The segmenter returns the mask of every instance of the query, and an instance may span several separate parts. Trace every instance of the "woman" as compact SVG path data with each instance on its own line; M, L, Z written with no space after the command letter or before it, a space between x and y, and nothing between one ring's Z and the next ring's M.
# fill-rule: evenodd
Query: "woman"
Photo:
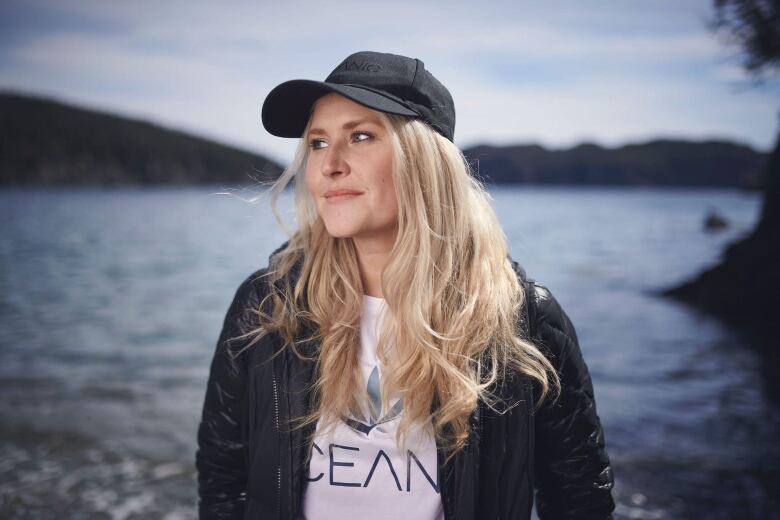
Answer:
M360 52L347 57L324 81L294 80L280 84L265 99L262 116L265 128L276 136L301 138L296 157L273 187L275 197L294 177L299 228L269 259L269 264L243 281L227 313L212 364L198 437L199 509L201 518L403 518L415 519L530 518L535 490L539 518L611 518L613 480L589 375L570 320L547 288L527 278L523 269L508 256L506 242L486 193L453 143L455 112L450 92L415 59L386 53Z

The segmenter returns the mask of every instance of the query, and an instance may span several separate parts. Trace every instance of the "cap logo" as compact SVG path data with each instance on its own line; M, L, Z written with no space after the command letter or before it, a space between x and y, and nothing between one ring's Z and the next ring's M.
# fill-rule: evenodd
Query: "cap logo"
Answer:
M351 70L371 72L378 72L382 69L378 64L367 62L362 62L353 60L349 60L344 63L342 70Z

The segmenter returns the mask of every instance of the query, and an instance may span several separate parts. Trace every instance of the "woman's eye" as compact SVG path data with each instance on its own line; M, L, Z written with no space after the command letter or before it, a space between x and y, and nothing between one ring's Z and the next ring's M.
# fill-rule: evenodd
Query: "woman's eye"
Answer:
M373 138L373 134L366 132L358 131L352 133L352 137L355 141L360 142L368 140ZM327 145L324 140L320 139L314 139L309 142L309 147L314 150L322 149Z

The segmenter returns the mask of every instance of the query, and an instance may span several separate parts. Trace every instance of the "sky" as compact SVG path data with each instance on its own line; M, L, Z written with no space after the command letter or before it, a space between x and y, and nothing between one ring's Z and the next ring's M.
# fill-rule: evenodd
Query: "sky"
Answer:
M178 129L266 155L283 164L290 160L297 140L274 137L263 129L259 113L266 94L282 81L300 78L322 80L348 55L364 49L415 57L451 91L456 107L455 143L462 148L478 144L502 145L536 143L556 150L589 142L611 147L658 138L729 139L768 151L778 133L779 80L754 88L740 66L738 48L728 46L707 28L713 0L554 0L386 2L361 1L197 2L191 0L75 1L0 0L0 88L45 96Z

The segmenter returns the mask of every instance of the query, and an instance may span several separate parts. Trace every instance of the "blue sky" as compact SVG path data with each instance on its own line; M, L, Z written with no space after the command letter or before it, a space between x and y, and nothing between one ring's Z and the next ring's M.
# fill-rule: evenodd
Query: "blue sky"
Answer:
M290 159L295 140L271 137L260 124L260 107L265 96L276 84L292 78L324 79L345 56L364 49L418 57L451 90L457 110L456 143L463 148L476 144L538 143L555 149L586 141L611 146L663 137L695 139L728 138L765 150L771 146L778 130L779 82L751 89L737 59L737 49L725 46L704 26L711 13L711 0L608 0L572 1L420 2L323 1L251 2L137 1L127 2L83 1L59 2L0 0L0 88L22 90L150 121L267 154L283 163Z

